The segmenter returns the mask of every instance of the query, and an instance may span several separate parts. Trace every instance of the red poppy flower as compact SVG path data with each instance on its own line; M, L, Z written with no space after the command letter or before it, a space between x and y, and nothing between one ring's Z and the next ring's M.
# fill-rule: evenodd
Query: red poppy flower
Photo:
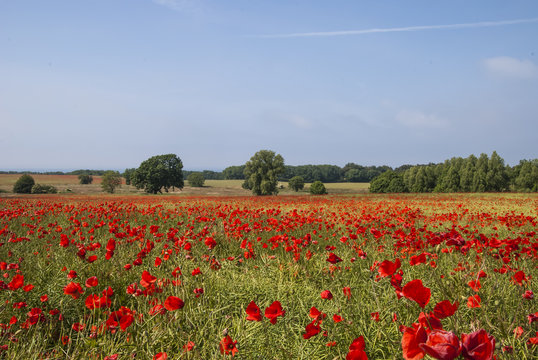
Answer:
M236 347L237 341L233 341L231 337L227 335L220 341L219 346L221 354L225 354L227 355L231 353L232 356L236 356L235 355L238 351Z
M433 330L428 336L426 343L418 345L424 350L424 352L436 359L443 360L452 360L456 358L460 355L461 351L461 347L459 338L453 333L442 330Z
M439 319L443 319L451 316L455 313L459 306L459 302L457 301L452 304L447 300L443 300L435 305L434 310L434 315Z
M333 321L336 323L343 321L343 319L340 315L334 314L333 317Z
M168 357L166 352L161 352L157 353L157 354L153 356L153 360L166 360Z
M427 261L425 252L424 254L423 252L422 254L413 256L411 256L410 261L410 265L413 266L423 263L424 263Z
M429 303L431 295L431 290L428 288L423 286L422 281L423 280L417 279L409 282L404 286L403 291L403 295L407 298L416 302L423 308Z
M493 355L495 348L495 338L487 333L485 330L481 329L481 330L468 334L461 334L462 346L462 352L464 359L469 360L489 360L493 359Z
M401 259L397 258L394 263L388 260L385 260L379 265L378 272L381 277L387 277L392 275L400 268L401 264L400 260Z
M193 275L191 276L195 276L201 274L201 271L199 267L198 267L194 269L191 274Z
M468 283L468 285L473 291L478 292L480 290L481 286L480 282L477 278L477 280L473 280Z
M217 245L217 242L211 237L207 237L204 242L207 247L211 250Z
M254 301L251 301L247 307L246 310L247 316L246 320L251 321L261 321L262 319L261 313L259 308Z
M140 281L141 286L142 286L145 288L147 288L151 286L151 284L155 283L157 279L156 277L152 275L147 271L144 270L142 274L142 277Z
M93 277L88 278L85 283L85 286L89 288L94 287L98 285L98 280L96 276L91 276Z
M322 299L331 300L333 297L332 293L328 290L325 290L321 292L321 297Z
M77 332L82 331L85 327L85 325L77 322L72 325L72 329Z
M374 312L370 314L371 316L371 320L376 321L374 322L379 322L380 320L379 312Z
M512 277L512 281L517 284L521 286L522 286L524 281L528 281L528 279L523 271L517 271Z
M327 316L326 314L319 311L316 307L312 307L310 310L309 315L315 321L319 321L323 320Z
M534 293L530 290L526 290L524 294L522 296L523 298L528 299L530 300L534 298Z
M183 350L186 352L190 351L194 348L195 344L193 341L189 341L183 346Z
M20 288L23 287L24 283L24 276L22 275L17 274L15 275L14 275L11 281L8 285L8 288L11 290L15 290Z
M164 301L164 306L168 311L172 311L177 310L183 308L184 304L184 302L178 297L174 296L170 296Z
M432 313L425 314L424 312L421 312L418 317L418 321L429 334L431 330L443 330L442 324L440 320Z
M270 306L265 309L265 314L264 314L266 318L270 319L271 324L275 325L277 321L277 317L286 315L284 310L283 310L280 302L278 301L274 301Z
M402 344L403 356L405 360L418 360L423 358L425 353L423 349L419 345L426 342L428 336L426 331L420 324L414 323L412 327L408 328L406 327L403 333L401 344Z
M481 307L480 302L481 304L481 299L479 295L477 293L476 295L470 296L468 299L467 306L470 308L477 308Z
M65 288L64 286L64 294L72 296L73 299L77 299L84 291L79 283L70 282Z
M321 330L320 326L315 322L317 321L313 321L305 326L305 333L303 333L303 337L304 339L308 339L318 334Z
M326 260L326 261L332 263L330 264L335 264L342 261L342 259L338 257L338 256L331 252Z
M343 287L343 292L345 296L346 296L349 301L351 297L351 291L350 287Z
M349 351L346 356L346 360L366 360L368 359L367 355L364 351L365 347L365 342L363 337L361 334L361 336L355 339L349 347Z

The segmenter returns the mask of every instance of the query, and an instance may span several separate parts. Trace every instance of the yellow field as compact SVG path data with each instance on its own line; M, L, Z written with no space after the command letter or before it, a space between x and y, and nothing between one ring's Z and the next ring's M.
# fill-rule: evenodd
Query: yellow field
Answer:
M102 193L100 176L93 176L93 183L88 185L79 185L78 175L41 175L31 175L34 179L36 183L55 186L59 192L70 192L80 194L91 194ZM185 183L185 187L181 190L170 191L174 194L219 196L224 195L238 195L249 196L251 192L242 188L243 180L206 180L203 188L190 187L187 180ZM329 194L342 194L367 193L369 184L367 183L327 183L325 185ZM13 186L21 174L0 174L0 190L7 192L12 192ZM289 195L294 194L303 195L309 193L309 183L305 184L305 188L301 191L295 192L289 189L287 182L279 182L279 193ZM124 184L115 191L122 194L139 194L144 192L133 187Z

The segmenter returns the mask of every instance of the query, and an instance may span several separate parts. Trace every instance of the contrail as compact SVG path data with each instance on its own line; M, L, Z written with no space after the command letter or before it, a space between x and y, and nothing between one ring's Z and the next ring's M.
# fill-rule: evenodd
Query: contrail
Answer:
M408 32L430 30L455 29L490 27L530 23L538 22L538 18L529 18L527 19L504 20L498 21L489 21L470 23L449 24L441 25L429 25L389 28L377 28L358 30L330 31L324 32L314 32L296 33L267 35L261 35L256 37L265 38L284 38L307 37L323 37L336 36L359 35L377 33L402 32Z

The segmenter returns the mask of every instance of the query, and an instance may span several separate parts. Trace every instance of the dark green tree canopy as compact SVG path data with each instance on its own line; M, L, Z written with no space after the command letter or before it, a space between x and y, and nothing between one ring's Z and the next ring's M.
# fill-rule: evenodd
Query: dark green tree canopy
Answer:
M310 193L314 195L320 195L327 194L327 191L324 185L321 181L316 181L312 183L310 187Z
M18 179L14 185L13 190L13 192L18 193L25 193L30 194L33 186L34 186L35 182L32 176L28 175L29 174L24 174Z
M270 150L259 150L245 165L244 173L245 177L245 181L242 187L252 190L253 194L258 195L270 195L278 193L277 185L278 183L278 178L284 171L284 160L282 156Z
M180 158L174 154L166 154L164 155L154 156L144 161L131 177L131 183L139 189L143 188L146 192L155 194L163 189L168 192L170 188L174 187L182 189L184 185L182 169L183 165Z
M90 184L93 182L93 178L91 175L87 174L80 174L79 176L78 174L79 183L82 184Z
M305 184L305 183L304 179L300 176L295 176L289 180L289 184L288 184L290 188L297 192L298 191L303 189Z

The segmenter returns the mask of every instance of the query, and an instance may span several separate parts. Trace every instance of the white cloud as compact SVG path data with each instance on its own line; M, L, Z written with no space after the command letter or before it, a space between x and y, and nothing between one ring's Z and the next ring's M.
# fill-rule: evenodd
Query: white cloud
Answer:
M538 77L538 66L529 60L520 60L515 58L505 56L489 58L484 60L484 66L490 73L504 77L528 79Z
M527 19L504 20L496 21L487 21L471 23L448 24L434 25L425 25L389 28L377 28L357 30L331 31L279 34L259 36L265 38L284 38L307 37L320 37L335 36L358 35L377 33L402 32L407 32L433 30L442 30L457 29L490 27L511 25L527 23L533 23L538 22L538 18L531 18ZM163 2L167 0L159 0Z
M396 115L396 121L408 127L417 128L442 128L447 125L446 121L433 114L426 114L420 111L412 110L400 110Z

